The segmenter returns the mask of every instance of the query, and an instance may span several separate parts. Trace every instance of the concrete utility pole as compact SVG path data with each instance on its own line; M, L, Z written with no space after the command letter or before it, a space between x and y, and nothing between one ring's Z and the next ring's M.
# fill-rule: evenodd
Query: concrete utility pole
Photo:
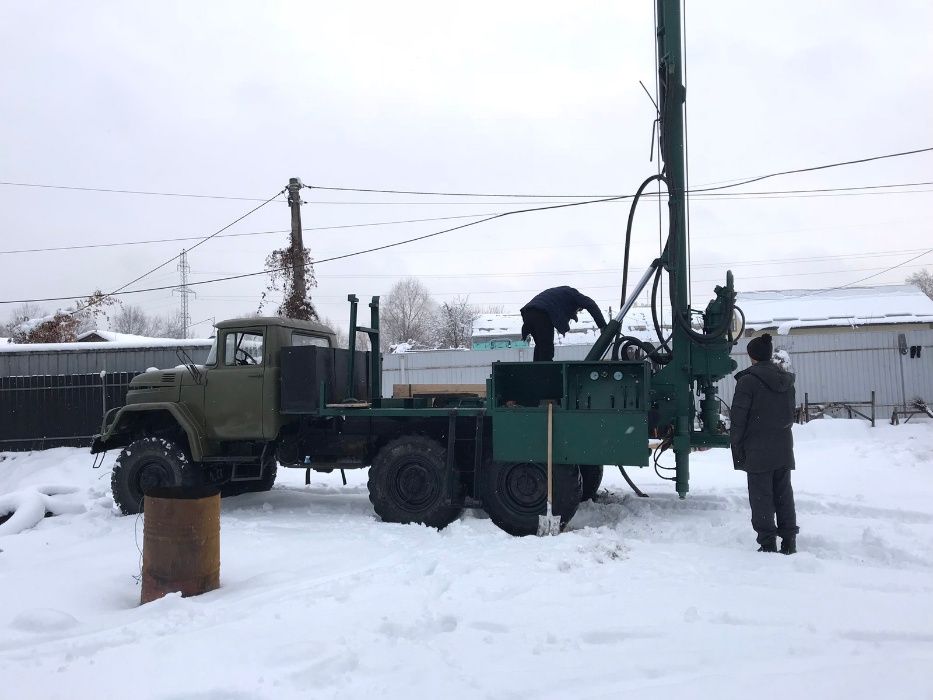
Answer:
M302 203L300 193L302 186L300 178L290 178L288 186L288 202L291 212L291 242L293 266L293 288L296 292L295 297L304 301L306 294L306 284L304 260L301 215L300 207Z

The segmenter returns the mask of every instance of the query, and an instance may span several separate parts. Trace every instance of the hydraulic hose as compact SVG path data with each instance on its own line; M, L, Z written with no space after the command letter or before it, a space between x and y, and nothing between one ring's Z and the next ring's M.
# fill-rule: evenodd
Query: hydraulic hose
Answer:
M669 191L670 187L668 180L664 175L658 174L650 176L643 181L637 190L634 196L631 204L626 227L624 254L622 287L620 304L620 308L624 306L626 301L631 238L634 216L639 200L643 193L646 187L655 181L663 182Z

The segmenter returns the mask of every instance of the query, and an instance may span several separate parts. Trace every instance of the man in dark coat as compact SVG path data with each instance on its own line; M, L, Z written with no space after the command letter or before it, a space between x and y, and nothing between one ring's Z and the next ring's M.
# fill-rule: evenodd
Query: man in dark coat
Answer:
M736 374L736 387L731 409L731 444L735 469L746 471L753 526L762 552L777 552L776 536L782 537L780 553L791 554L796 553L796 535L798 531L791 478L794 462L792 430L795 413L795 375L785 371L772 362L773 349L771 335L765 334L749 341L747 348L753 366Z
M554 329L563 335L569 331L569 320L577 321L579 312L586 309L601 330L607 325L601 311L595 301L569 286L548 288L537 295L521 309L523 324L521 332L523 340L531 334L535 343L533 361L552 361L554 354Z

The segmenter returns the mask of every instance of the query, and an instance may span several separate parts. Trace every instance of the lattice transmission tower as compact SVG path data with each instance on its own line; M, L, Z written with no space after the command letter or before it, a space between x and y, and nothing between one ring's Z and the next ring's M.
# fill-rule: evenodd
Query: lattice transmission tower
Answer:
M180 296L180 318L182 325L182 338L187 338L191 320L189 304L189 297L197 294L189 286L188 278L190 271L190 266L187 261L187 251L183 249L179 258L177 269L180 275L180 285L172 289L173 294L177 292Z

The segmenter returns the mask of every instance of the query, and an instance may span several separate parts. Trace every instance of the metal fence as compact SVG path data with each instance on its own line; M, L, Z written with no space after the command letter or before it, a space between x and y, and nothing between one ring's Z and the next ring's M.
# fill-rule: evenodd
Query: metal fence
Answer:
M0 345L0 377L21 376L66 375L105 371L110 372L142 372L151 367L162 369L173 367L181 363L177 355L177 349L181 348L190 355L194 363L204 363L211 345L211 340L180 340L154 346L120 347L120 343L73 343L57 345Z
M854 332L774 336L775 349L787 350L796 376L796 390L799 404L807 392L812 403L856 403L868 400L874 390L878 415L890 415L894 408L907 406L917 397L933 403L933 330L896 331ZM385 355L383 365L383 393L389 397L394 383L455 384L484 383L495 361L531 361L533 348L485 351L436 351ZM590 346L557 346L555 359L575 360L584 358ZM743 338L732 352L741 370L750 364L745 350L748 340ZM719 382L721 396L727 404L731 403L735 382L731 376ZM909 350L920 347L919 354Z
M84 446L98 430L104 409L123 404L130 378L152 366L162 369L179 364L174 348L82 349L60 352L56 357L23 357L31 353L0 353L0 401L0 450L25 450L67 445ZM811 404L859 404L874 395L878 416L890 416L894 409L907 409L917 397L933 404L933 330L775 336L775 348L788 351L796 375L798 404L802 404L806 393ZM439 351L385 355L383 363L383 395L391 396L393 384L484 384L495 361L531 361L533 348L520 348L485 351ZM556 359L577 360L584 359L589 346L557 346ZM727 404L731 402L735 382L731 376L719 382L721 396ZM732 353L741 369L748 365L744 338ZM204 362L209 347L188 346L186 350L196 362ZM19 373L27 376L7 376L11 367L22 369L45 367L45 372Z
M0 451L20 451L62 446L86 446L99 430L104 410L124 404L130 379L150 368L167 369L181 364L178 353L180 347L195 363L204 363L210 348L211 340L171 340L150 345L114 343L77 343L50 345L0 345Z
M65 446L87 446L95 434L99 432L103 415L106 410L124 403L130 381L138 372L117 372L117 373L0 377L0 451L23 451Z

